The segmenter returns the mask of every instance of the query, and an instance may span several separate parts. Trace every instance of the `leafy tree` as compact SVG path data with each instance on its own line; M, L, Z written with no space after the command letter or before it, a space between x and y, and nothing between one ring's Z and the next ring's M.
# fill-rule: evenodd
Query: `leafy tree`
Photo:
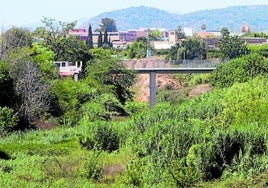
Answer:
M246 44L245 44L240 40L238 36L229 36L229 34L227 33L223 33L223 36L218 43L219 50L221 54L222 59L230 59L234 58L239 57L248 53L248 50Z
M73 36L69 36L68 34L69 30L73 29L76 24L76 22L69 23L65 23L60 21L58 22L54 19L43 18L42 21L45 25L45 27L40 27L35 30L35 36L41 38L41 45L49 48L53 51L54 55L54 60L58 61L62 60L67 61L81 61L85 62L89 59L88 52L88 48L86 44L82 41L81 41L79 37Z
M16 27L13 27L7 31L2 35L0 37L1 37L0 42L0 59L1 59L11 50L15 48L18 48L26 46L30 47L33 41L33 38L31 33L29 30Z
M110 18L102 18L101 22L99 26L99 30L98 31L106 32L104 31L106 30L108 32L117 32L117 28L115 20Z
M202 59L206 59L207 48L205 43L201 38L195 37L190 37L190 38L182 42L182 47L186 48L185 49L186 57L186 59L196 59L194 58Z
M124 66L120 64L118 59L112 57L112 50L106 49L98 48L100 49L91 49L90 51L92 58L87 64L86 73L86 78L90 83L93 80L97 81L98 85L103 86L100 89L103 93L112 92L115 96L120 102L121 104L125 104L126 100L132 100L133 94L130 89L134 81L134 73L128 70L126 70Z
M247 33L243 36L245 37L249 37L260 38L264 38L268 39L268 35L266 33L262 32L249 32L251 33Z
M221 34L222 38L229 37L230 33L228 29L228 28L225 27L221 29Z
M158 41L162 39L163 35L161 32L162 31L160 31L156 29L157 30L150 30L149 35L149 39L153 41Z
M86 42L87 45L90 49L93 48L93 41L92 28L91 24L89 24L88 33L87 39Z
M182 29L182 26L178 26L178 30L177 28L178 32L178 38L181 39L186 39L186 36Z
M6 62L0 61L0 100L0 106L5 106L12 107L14 96L13 80L12 79L10 76L9 71L10 67L8 63Z
M80 61L85 62L89 60L90 58L90 54L89 56L88 49L89 49L85 42L81 40L78 36L69 36L69 37L65 39L64 45L62 47L62 51L60 55L58 57L59 60L63 60L73 62Z
M147 43L142 40L138 40L134 42L127 47L127 53L129 58L142 58L146 57Z
M26 47L12 50L4 60L10 65L9 71L9 75L12 80L12 84L14 92L13 100L12 105L18 114L20 119L20 123L21 127L26 127L34 125L35 121L42 117L45 113L49 112L51 102L50 93L51 81L56 77L55 66L52 60L53 56L53 53L45 48L40 47L36 44L33 44L33 48L28 48Z
M170 50L169 51L167 56L166 57L167 60L174 60L181 59L180 54L178 57L177 53L178 54L179 45L178 44L176 45L171 46Z
M185 58L185 59L189 59L189 60L198 58L199 59L206 59L207 49L206 43L200 38L198 37L191 37L189 38L181 43L182 44L177 44L177 45L171 48L170 53L168 57L172 58L174 60L181 60Z
M61 21L57 22L56 21L55 19L50 19L45 17L41 20L44 25L46 26L36 28L34 32L35 37L40 38L42 44L43 42L44 46L49 47L54 53L55 54L54 59L57 60L61 60L59 59L65 56L61 55L65 52L65 48L67 38L69 37L68 34L69 30L73 29L76 24L76 22L66 23Z
M37 63L42 75L42 80L46 82L50 82L50 81L55 79L58 78L58 73L56 69L55 70L55 65L53 60L54 58L54 53L48 48L41 45L40 43L34 42L32 45L32 49L31 56L36 63Z
M53 85L51 89L51 92L54 98L55 98L54 105L56 108L58 113L57 116L59 116L58 121L60 124L67 125L71 125L73 126L77 124L81 117L80 107L86 102L93 99L95 97L94 96L99 94L96 90L95 88L91 87L82 81L75 82L73 79L69 78L61 80L56 80Z
M204 24L201 25L201 29L202 31L206 30L206 25Z

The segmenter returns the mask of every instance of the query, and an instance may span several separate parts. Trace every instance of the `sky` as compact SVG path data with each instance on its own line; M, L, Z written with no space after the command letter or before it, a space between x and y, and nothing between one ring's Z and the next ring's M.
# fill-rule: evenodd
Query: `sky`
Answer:
M221 1L213 0L42 0L2 0L1 4L0 19L0 28L4 28L14 26L20 26L27 25L39 22L43 17L52 18L61 21L69 22L85 18L90 18L96 16L101 13L126 8L144 5L145 6L157 8L174 13L180 13L182 14L200 10L204 10L218 8L225 8L229 6L246 5L268 5L268 0L219 0Z

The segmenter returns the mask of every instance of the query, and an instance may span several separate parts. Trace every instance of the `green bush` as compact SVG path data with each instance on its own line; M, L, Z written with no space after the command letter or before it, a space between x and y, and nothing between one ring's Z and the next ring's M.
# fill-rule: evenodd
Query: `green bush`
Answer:
M267 73L268 71L268 60L264 59L263 56L259 55L255 53L256 54L251 54L238 58L229 61L229 62L222 64L219 65L215 71L213 71L211 81L212 85L219 88L225 87L229 87L235 83L240 83L245 82L259 75L263 75Z
M128 115L130 116L140 112L146 109L148 109L148 105L146 103L133 101L127 101L124 107L125 110Z
M220 89L215 89L210 92L200 96L196 97L191 100L186 101L180 105L180 112L178 115L181 121L187 121L190 119L195 119L204 120L215 119L223 110L222 99L226 91L224 89L218 90Z
M226 178L226 174L230 177L239 174L244 178L248 175L251 177L266 170L268 166L267 159L263 158L267 151L267 140L265 135L267 134L267 104L268 99L265 91L268 89L268 77L262 76L257 77L245 83L236 83L231 88L215 89L208 93L183 102L178 105L166 103L158 103L154 108L149 111L144 111L133 116L132 129L134 133L131 139L132 142L128 142L138 157L138 161L142 162L142 175L140 176L134 173L140 169L140 166L130 165L124 177L126 182L135 182L139 186L152 186L159 185L174 187L190 187L203 181L210 181L215 179Z
M174 77L179 82L181 86L186 87L188 87L190 84L190 82L193 76L193 74L175 74Z
M190 81L190 85L193 86L200 84L206 84L210 83L211 74L194 74L192 79Z
M91 101L83 104L80 109L80 113L82 117L80 122L93 122L98 120L102 120L107 121L111 119L111 115L113 115L108 111L106 111L104 105L95 101Z
M180 104L182 101L187 100L188 96L189 88L180 88L178 89L167 90L165 89L159 89L157 93L157 102L168 102L172 104Z
M267 58L268 56L268 44L264 44L260 45L248 45L248 48L251 53L257 53Z
M97 148L101 149L102 150L111 152L119 149L119 147L120 141L118 132L108 124L99 124L97 127L93 136L93 140L96 142Z
M135 186L140 187L142 187L143 179L144 165L142 160L138 158L131 160L127 165L127 167L125 173L121 175L116 178L116 183L119 184L123 184L128 186L129 187Z
M14 130L17 125L18 121L18 117L16 113L15 113L13 109L6 107L0 107L0 137L3 136L7 135L6 134L11 132L14 131Z
M80 136L79 143L80 141L80 145L90 150L93 149L101 150L111 152L119 149L121 139L123 139L121 135L119 133L118 129L114 127L112 123L110 123L102 121L97 121L93 123L89 123L88 126L89 127L85 134Z
M88 157L85 161L82 166L82 169L80 171L82 176L83 176L91 180L98 180L100 178L103 171L103 165L99 159L100 152L98 151L92 151Z
M268 110L268 94L265 92L268 88L268 77L259 76L248 82L240 84L236 84L231 87L227 91L225 95L222 99L222 104L224 108L223 112L221 116L222 123L226 125L237 125L241 127L247 126L251 126L253 124L257 124L261 127L267 125L268 121L267 108Z

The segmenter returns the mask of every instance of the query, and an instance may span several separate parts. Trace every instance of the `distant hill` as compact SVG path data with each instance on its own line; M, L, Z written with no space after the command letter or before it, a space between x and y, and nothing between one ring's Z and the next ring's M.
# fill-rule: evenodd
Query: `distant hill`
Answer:
M191 13L183 15L181 21L182 25L183 25L195 28L195 29L200 31L202 23L206 25L207 29L219 30L224 27L227 27L230 31L235 32L239 32L241 24L247 23L250 26L252 31L268 31L268 5L258 5L256 6L234 6L221 9L204 10Z
M123 31L123 30L145 28L149 27L152 28L158 28L175 29L179 26L188 27L192 27L194 31L198 31L201 29L201 25L205 24L207 29L214 30L219 30L224 27L226 27L232 32L239 32L240 26L245 23L249 24L253 32L254 31L268 31L268 5L255 5L253 6L235 6L219 9L203 10L186 14L181 15L172 13L155 8L147 7L143 6L135 7L108 12L105 12L95 17L91 18L85 18L78 21L78 27L82 27L87 28L89 23L93 24L92 25L93 29L97 28L102 18L108 17L114 19L116 22L118 30Z
M143 6L138 6L140 7L133 7L119 10L115 11L107 12L101 14L88 20L83 19L81 23L80 19L78 22L78 25L80 21L82 27L86 27L87 29L89 22L90 22L93 28L94 29L98 28L98 26L102 18L106 18L106 17L114 19L116 22L117 28L121 31L131 29L147 28L148 27L152 28L155 27L170 28L168 29L174 28L175 23L178 23L179 17L179 15L167 12L156 8L152 8Z

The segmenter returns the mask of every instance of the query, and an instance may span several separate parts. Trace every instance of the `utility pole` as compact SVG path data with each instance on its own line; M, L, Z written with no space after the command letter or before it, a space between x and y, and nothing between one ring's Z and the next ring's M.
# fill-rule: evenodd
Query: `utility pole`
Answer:
M146 57L148 58L150 56L149 51L149 35L150 29L148 27L147 32L147 50Z

